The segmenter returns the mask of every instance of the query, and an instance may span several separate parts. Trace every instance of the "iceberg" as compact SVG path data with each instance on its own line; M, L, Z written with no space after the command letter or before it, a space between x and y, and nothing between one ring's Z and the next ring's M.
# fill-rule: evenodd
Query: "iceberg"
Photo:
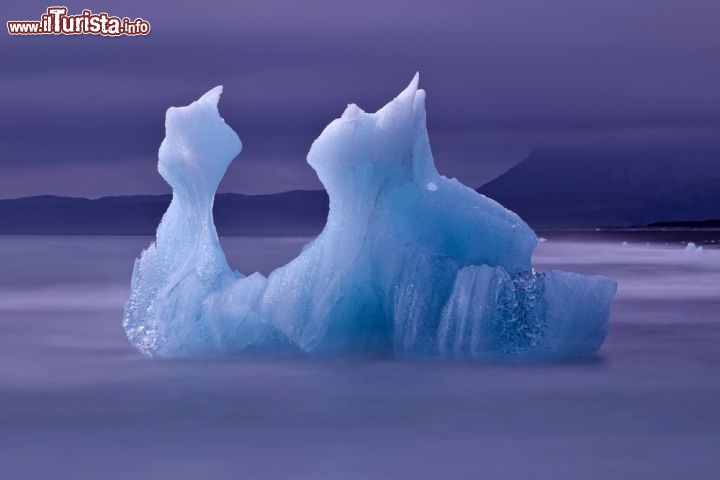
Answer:
M158 171L174 190L172 201L158 228L156 240L135 262L123 323L130 342L145 355L165 357L236 354L245 351L287 351L329 355L352 353L388 354L403 358L500 358L541 360L586 357L596 354L605 339L616 283L608 278L553 271L538 274L531 269L531 256L539 241L533 230L514 213L457 181L440 175L435 168L426 127L425 98L416 74L406 89L376 113L368 113L352 103L311 145L307 160L327 190L331 204L325 228L294 260L265 277L257 272L247 276L231 269L220 246L212 215L213 196L226 169L242 148L241 140L219 115L218 103L223 87L215 87L189 106L169 108L166 117L166 137L160 145Z
M703 252L703 248L702 246L698 246L693 242L689 242L686 246L684 250L687 252L694 253L699 253Z

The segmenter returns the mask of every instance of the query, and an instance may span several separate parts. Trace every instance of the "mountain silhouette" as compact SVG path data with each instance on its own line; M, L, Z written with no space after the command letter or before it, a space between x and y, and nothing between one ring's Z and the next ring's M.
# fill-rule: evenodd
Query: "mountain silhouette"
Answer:
M5 200L0 200L0 234L96 234L119 235L153 235L171 199L171 195L140 195L136 196L118 196L93 199L47 196L39 196ZM265 195L217 194L213 210L215 222L221 235L249 236L313 236L321 231L327 218L328 198L325 190L315 191L293 191Z
M657 222L673 222L700 221L720 218L720 148L715 147L671 148L582 149L542 150L533 151L526 159L495 179L477 190L516 212L535 228L582 228L608 226L624 227L645 225Z

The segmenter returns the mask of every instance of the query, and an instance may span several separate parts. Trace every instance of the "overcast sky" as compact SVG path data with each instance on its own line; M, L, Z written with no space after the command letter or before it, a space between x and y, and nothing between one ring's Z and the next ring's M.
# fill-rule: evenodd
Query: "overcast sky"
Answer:
M244 148L221 185L221 191L257 193L321 187L304 159L315 136L351 102L373 112L400 91L419 69L421 86L428 92L427 108L431 143L440 172L477 187L539 147L687 144L717 141L720 136L720 1L714 0L448 0L440 1L370 0L343 2L338 0L272 1L67 1L62 2L73 15L84 9L150 21L152 32L148 37L20 36L0 35L0 197L52 194L90 196L168 192L156 171L157 149L163 137L164 110L169 106L187 104L215 85L225 85L220 112L243 140ZM38 20L50 4L31 0L0 5L3 20Z

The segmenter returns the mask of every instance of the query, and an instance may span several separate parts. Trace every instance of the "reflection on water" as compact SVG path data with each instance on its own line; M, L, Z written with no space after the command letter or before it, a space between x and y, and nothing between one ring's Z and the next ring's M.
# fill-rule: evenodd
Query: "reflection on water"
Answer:
M126 342L119 322L135 255L151 240L137 237L0 237L0 418L0 478L172 478L311 478L316 479L395 478L712 478L718 467L716 451L720 438L720 255L715 236L704 234L704 252L685 252L677 237L608 235L553 235L538 248L534 260L536 270L558 269L611 276L620 282L608 339L597 361L570 365L517 365L411 362L358 358L319 361L293 358L258 358L152 361L137 355ZM297 255L306 239L224 238L222 242L231 264L245 273L267 273Z

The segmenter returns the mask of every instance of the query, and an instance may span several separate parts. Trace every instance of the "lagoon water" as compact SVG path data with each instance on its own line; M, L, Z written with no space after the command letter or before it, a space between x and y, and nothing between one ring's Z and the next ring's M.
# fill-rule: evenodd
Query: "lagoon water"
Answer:
M585 363L540 365L479 363L401 362L385 358L318 359L259 357L170 361L149 360L131 350L120 324L134 257L151 241L145 237L0 236L0 479L333 479L560 479L717 479L720 471L720 232L622 233L550 233L535 254L536 270L558 269L607 275L620 281L608 338L597 359ZM231 265L245 273L268 272L297 255L307 238L222 238ZM685 252L683 243L692 240L705 248L702 252Z

